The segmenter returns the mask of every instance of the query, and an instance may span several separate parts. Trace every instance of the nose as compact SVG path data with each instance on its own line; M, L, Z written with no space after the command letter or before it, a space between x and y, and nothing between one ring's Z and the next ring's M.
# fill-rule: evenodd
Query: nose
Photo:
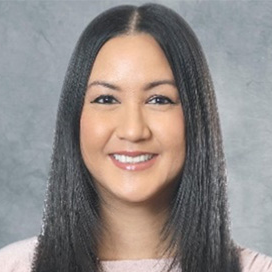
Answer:
M142 110L140 105L132 105L130 104L122 109L122 112L120 112L121 116L119 119L118 125L116 131L117 137L122 140L126 140L132 142L137 142L149 139L151 136L151 130L149 126L148 121L143 109Z

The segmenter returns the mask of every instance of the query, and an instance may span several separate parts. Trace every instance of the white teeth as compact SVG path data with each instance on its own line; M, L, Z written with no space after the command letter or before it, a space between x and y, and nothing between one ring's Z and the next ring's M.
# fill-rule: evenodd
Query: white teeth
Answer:
M113 157L117 160L122 163L136 163L143 162L149 160L154 156L149 154L145 155L141 155L136 157L124 156L126 155L113 154Z

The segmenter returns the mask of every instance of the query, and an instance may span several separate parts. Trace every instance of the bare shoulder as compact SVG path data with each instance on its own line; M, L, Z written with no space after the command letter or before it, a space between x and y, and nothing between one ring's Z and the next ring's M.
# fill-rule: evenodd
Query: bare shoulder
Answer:
M10 244L1 249L0 250L0 271L3 272L30 272L35 246L37 242L37 237L33 237L28 239L27 239Z
M247 248L242 248L240 249L242 268L243 268L242 272L272 272L272 258Z

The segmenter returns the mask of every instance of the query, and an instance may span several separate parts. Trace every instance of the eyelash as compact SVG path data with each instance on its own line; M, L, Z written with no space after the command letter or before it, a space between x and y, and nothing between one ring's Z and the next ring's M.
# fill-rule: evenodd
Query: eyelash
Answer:
M111 103L113 100L118 101L111 95L102 95L96 98L96 99L91 102L91 103L104 104L117 104L116 102L112 103ZM102 98L104 102L99 102L99 100L101 100ZM109 100L110 98L110 101L106 101L105 103L105 100Z
M119 103L115 98L114 96L110 95L101 95L91 102L89 103L106 104L117 104ZM150 103L153 104L163 105L170 104L174 104L174 102L169 98L165 96L159 95L153 95L149 100L149 101L154 99L158 102L157 98L158 99L165 101L162 103ZM99 102L102 100L103 100L103 102ZM116 100L115 101L115 102L112 101Z
M174 104L174 102L169 98L165 96L159 95L154 95L156 96L152 96L151 99L148 100L152 100L155 99L155 100L159 99L164 101L164 103L151 103L154 104L164 105L167 104Z

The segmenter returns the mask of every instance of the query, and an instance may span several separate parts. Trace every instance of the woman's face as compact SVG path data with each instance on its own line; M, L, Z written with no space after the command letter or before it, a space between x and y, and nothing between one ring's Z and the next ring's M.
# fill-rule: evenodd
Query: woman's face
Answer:
M102 197L112 198L132 203L138 203L150 200L174 187L175 181L179 175L183 166L185 158L185 129L183 112L172 72L168 62L162 50L153 37L147 34L134 34L136 35L120 36L110 39L100 50L94 63L89 80L81 117L80 128L80 141L81 151L85 164L92 176Z

